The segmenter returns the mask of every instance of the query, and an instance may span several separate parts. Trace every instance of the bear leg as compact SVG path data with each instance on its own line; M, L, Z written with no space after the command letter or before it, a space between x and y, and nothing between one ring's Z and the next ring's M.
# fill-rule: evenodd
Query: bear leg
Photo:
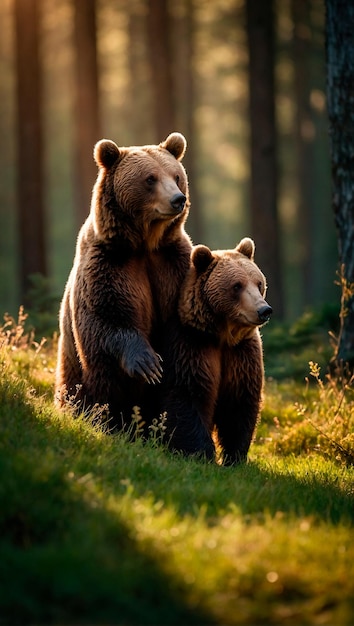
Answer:
M251 444L258 420L260 404L260 396L253 397L245 392L241 397L236 399L225 395L218 402L215 414L215 421L217 440L222 452L223 465L231 465L246 461L249 449Z
M223 372L221 385L214 416L217 436L223 454L224 464L232 464L245 461L254 435L259 416L261 406L264 374L262 350L260 338L258 334L252 338L232 348L225 348L223 352Z
M65 404L75 401L77 395L82 384L82 371L80 363L76 353L73 337L71 331L69 336L60 335L58 345L58 358L56 371L55 390L55 401L58 406L63 408Z
M167 440L171 449L182 452L187 455L196 455L212 460L215 455L215 449L211 433L212 429L206 418L205 411L203 413L194 403L192 398L183 394L179 389L177 392L170 395L169 401L165 403L167 416Z
M220 357L219 350L212 345L205 345L206 341L203 333L189 332L177 325L169 328L170 343L163 353L164 359L164 371L161 391L162 395L161 410L167 412L167 427L170 440L170 447L188 454L198 454L209 459L215 458L215 449L212 434L214 429L213 416L220 380Z

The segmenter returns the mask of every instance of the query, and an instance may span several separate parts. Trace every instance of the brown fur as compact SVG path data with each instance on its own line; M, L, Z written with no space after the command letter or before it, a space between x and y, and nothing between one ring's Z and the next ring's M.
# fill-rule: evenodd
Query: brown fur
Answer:
M156 402L148 384L158 382L161 376L161 367L157 341L159 322L176 303L180 282L188 268L191 243L183 228L189 209L188 184L186 173L180 162L185 153L186 143L182 135L173 132L161 145L121 148L108 139L96 143L94 155L99 171L92 198L91 211L79 234L74 262L65 290L60 311L60 333L56 379L56 401L62 407L72 398L77 402L78 411L96 404L108 404L112 427L128 423L134 405L140 406L144 419L156 413ZM173 200L176 196L181 205L173 206Z
M263 311L270 315L271 309L264 299L266 288L265 277L254 262L254 243L248 238L244 238L234 250L211 252L206 246L196 246L192 253L190 268L183 285L179 305L180 328L173 336L166 368L165 394L163 403L168 415L168 424L172 446L188 453L202 453L211 458L214 454L214 438L223 455L224 462L231 463L246 459L258 419L262 399L263 381L263 358L259 326L266 320L259 318Z

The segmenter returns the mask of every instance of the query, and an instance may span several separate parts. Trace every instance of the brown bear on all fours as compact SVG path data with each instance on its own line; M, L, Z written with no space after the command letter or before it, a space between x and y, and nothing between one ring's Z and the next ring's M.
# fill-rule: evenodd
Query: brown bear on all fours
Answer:
M178 133L172 133L161 145L121 148L108 139L96 143L94 157L99 169L98 178L93 191L91 211L78 236L75 259L65 290L60 311L60 331L56 377L56 401L61 406L75 402L77 411L90 408L96 404L109 406L110 427L119 427L130 422L133 405L139 406L144 420L157 414L157 394L151 393L152 383L160 381L162 371L159 354L162 320L166 320L177 304L180 286L189 266L192 244L184 229L184 225L189 209L188 184L186 173L181 163L186 147L185 137Z
M254 261L254 241L245 237L234 250L212 252L205 246L197 246L193 249L190 268L182 288L179 306L180 325L171 332L169 347L164 363L163 406L167 413L167 431L172 448L188 454L200 454L212 459L215 454L215 443L225 465L246 460L250 445L254 435L260 411L264 378L263 355L259 327L269 320L272 310L265 300L266 282L264 276Z

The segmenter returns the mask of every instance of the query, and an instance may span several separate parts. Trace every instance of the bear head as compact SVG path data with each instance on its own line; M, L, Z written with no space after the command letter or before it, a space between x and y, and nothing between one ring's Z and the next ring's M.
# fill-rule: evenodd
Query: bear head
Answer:
M203 245L194 246L191 256L191 265L183 286L179 306L179 313L182 323L214 336L221 342L232 346L253 335L259 327L269 320L272 310L265 299L266 287L266 279L254 261L255 244L251 238L244 238L233 250L213 251Z
M143 245L152 250L157 248L166 230L174 224L178 227L182 226L188 214L189 207L188 184L186 173L181 161L186 151L186 139L179 133L172 133L159 145L119 147L112 141L104 139L98 142L94 149L94 157L99 170L98 178L94 188L91 209L92 222L96 239L108 243L124 242L135 250Z

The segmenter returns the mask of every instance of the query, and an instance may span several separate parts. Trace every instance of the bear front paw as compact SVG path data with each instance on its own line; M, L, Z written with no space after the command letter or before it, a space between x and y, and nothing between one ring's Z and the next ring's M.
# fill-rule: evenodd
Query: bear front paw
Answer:
M122 365L127 374L132 377L142 377L147 383L151 384L160 383L162 376L162 358L151 349L146 348L142 351L135 351L133 345L130 350L125 355L122 360Z
M144 355L145 358L140 360L140 362L136 363L135 370L136 374L142 376L146 382L154 384L160 382L162 377L163 370L161 365L162 359L157 353L152 354L154 355L148 354Z

